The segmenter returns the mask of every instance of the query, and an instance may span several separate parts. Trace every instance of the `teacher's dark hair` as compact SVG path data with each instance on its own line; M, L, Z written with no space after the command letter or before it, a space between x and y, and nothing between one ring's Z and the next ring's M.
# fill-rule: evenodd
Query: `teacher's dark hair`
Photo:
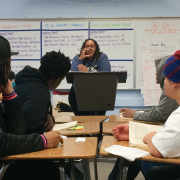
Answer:
M39 68L39 70L47 80L61 78L59 77L64 77L70 69L71 68L71 64L68 56L67 58L62 52L61 54L60 50L57 52L54 51L48 52L41 58L41 64Z
M101 51L100 53L100 48L97 42L97 41L94 40L94 39L88 38L90 39L87 39L84 41L80 50L80 54L77 55L80 56L81 55L81 51L85 48L85 45L87 41L92 40L96 46L95 54L94 55L94 59L97 60L99 58L102 53ZM86 59L87 58L83 59L86 60Z
M0 86L6 86L8 81L8 76L10 68L10 57L8 58L1 58L0 56Z

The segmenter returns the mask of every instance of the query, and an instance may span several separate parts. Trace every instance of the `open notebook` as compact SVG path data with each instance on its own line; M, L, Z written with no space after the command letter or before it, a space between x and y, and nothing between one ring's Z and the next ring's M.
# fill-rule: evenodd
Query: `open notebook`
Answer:
M144 136L150 132L156 131L157 132L158 130L163 128L163 126L157 125L153 125L141 123L133 122L134 121L129 121L129 142L131 146L142 147L143 147L147 148L147 144L143 143L143 140Z

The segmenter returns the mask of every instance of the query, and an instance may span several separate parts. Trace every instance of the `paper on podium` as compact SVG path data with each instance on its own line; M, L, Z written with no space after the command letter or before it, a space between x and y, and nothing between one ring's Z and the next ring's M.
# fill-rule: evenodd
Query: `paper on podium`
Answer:
M123 157L124 158L130 161L134 161L137 157L138 158L145 156L150 155L150 153L146 151L134 148L121 146L119 145L113 145L105 149L104 150L109 153L112 154Z

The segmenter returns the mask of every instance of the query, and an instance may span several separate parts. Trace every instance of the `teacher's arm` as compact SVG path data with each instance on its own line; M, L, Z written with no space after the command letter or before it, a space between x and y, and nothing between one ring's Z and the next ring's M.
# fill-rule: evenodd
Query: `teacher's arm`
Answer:
M82 64L82 60L80 60L78 55L74 57L72 61L71 70L72 71L79 71L78 66L78 65Z

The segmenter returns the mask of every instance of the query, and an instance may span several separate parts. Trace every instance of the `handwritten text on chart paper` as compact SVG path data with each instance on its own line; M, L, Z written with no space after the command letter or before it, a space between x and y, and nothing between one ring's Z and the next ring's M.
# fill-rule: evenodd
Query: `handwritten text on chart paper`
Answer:
M154 21L150 26L150 27L145 28L144 31L145 33L156 34L177 34L180 30L179 26L180 24L178 21L170 22L166 22Z
M105 46L130 46L131 44L131 42L130 41L126 39L126 35L123 33L116 34L114 35L105 33L105 31L91 31L91 38L95 39L98 43L100 47Z
M71 35L66 35L61 32L57 31L53 32L55 31L43 31L42 33L43 45L44 47L51 46L76 46L78 42L83 43L86 38L84 35L78 35L71 33Z
M82 27L83 28L84 27L84 23L46 23L45 26L47 28L61 27Z
M19 31L14 32L0 32L0 35L4 36L9 41L11 45L12 51L16 52L20 52L19 53L16 57L17 58L40 58L40 39L36 34L32 33L27 33L23 32L23 34L21 31Z

